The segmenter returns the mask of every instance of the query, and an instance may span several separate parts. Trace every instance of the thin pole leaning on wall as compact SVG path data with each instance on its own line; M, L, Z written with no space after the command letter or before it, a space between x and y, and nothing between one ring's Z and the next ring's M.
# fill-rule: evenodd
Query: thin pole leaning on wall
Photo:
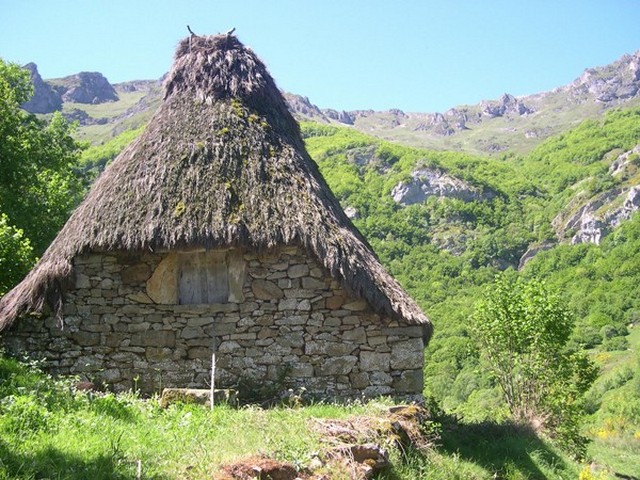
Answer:
M216 360L216 340L215 333L212 327L212 338L213 346L212 344L211 372L211 376L210 407L212 411L214 407L215 378Z

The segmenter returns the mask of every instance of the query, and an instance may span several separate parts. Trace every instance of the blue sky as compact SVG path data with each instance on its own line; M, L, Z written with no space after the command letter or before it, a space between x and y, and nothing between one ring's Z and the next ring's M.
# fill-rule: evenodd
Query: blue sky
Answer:
M198 34L215 34L236 27L236 35L262 58L281 89L307 96L318 106L349 110L399 108L406 111L440 112L457 105L495 98L506 92L516 95L532 94L566 84L580 75L585 68L607 64L623 55L640 50L640 0L445 0L435 1L326 0L322 1L290 0L108 0L0 0L0 58L19 63L36 62L43 78L54 78L84 71L100 71L113 83L129 80L158 78L169 69L176 43L187 34L187 23Z

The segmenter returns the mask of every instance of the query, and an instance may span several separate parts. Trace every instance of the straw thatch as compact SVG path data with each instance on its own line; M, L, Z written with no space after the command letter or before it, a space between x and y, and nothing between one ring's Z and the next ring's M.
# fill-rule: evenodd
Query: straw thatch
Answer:
M182 41L177 50L174 64L165 84L164 101L143 134L123 151L97 180L86 198L75 211L42 258L25 280L0 300L0 331L10 325L17 317L42 310L47 303L60 317L66 282L72 277L72 258L88 251L134 251L199 247L211 248L232 246L260 250L280 245L300 244L352 293L367 300L375 310L407 323L424 325L428 337L432 325L419 307L384 269L365 240L346 216L304 148L297 124L287 109L284 99L263 64L252 51L231 35L207 37L192 37Z

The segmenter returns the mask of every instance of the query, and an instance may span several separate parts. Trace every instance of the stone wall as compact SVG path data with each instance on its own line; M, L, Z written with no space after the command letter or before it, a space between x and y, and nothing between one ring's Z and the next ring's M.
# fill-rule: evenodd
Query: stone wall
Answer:
M332 398L368 397L388 394L409 397L421 394L423 383L423 331L421 326L407 326L375 314L363 300L351 297L298 247L285 247L261 255L234 251L243 263L240 301L203 305L156 304L147 293L153 274L170 253L94 253L75 258L75 287L66 293L64 329L60 330L53 318L40 319L32 317L19 320L1 339L8 351L46 358L48 367L55 373L77 374L93 382L104 382L117 391L138 387L144 393L156 392L165 386L207 388L209 384L214 337L216 341L216 386L233 386L242 375L261 381L276 381L284 369L288 370L287 380L292 388L305 387L311 394Z

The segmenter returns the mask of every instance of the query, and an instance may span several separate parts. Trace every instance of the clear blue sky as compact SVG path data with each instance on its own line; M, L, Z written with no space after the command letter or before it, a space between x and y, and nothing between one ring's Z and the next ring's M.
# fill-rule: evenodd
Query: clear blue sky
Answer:
M399 108L406 111L440 112L456 105L496 98L506 92L516 95L536 93L569 83L588 67L603 65L640 49L640 0L412 0L225 0L0 0L0 58L19 63L36 62L43 78L54 78L84 71L100 71L113 83L129 80L158 78L169 69L176 43L187 34L187 23L198 34L214 34L237 27L236 35L262 58L281 89L307 96L318 106L349 110Z

